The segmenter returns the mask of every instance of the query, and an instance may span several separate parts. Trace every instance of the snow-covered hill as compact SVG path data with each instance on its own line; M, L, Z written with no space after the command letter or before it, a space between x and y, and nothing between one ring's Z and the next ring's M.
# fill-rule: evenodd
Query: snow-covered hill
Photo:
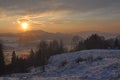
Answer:
M52 56L49 60L48 66L47 64L46 67L46 71L43 73L40 72L40 68L36 68L31 70L31 73L19 74L13 74L6 77L1 77L0 80L33 80L120 80L120 50L85 50L83 51L74 52L70 53L66 53L59 55Z

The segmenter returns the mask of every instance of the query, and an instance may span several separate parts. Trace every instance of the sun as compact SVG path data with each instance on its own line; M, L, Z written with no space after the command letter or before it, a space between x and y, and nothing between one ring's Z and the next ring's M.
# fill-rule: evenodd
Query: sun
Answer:
M28 23L25 22L21 23L21 25L23 30L27 30L28 28Z

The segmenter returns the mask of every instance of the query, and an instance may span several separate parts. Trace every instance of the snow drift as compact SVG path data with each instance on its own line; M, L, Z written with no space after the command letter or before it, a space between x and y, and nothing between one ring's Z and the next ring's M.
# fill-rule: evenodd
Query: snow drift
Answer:
M19 74L13 74L9 75L6 77L1 77L0 80L33 80L119 80L120 78L120 50L83 50L85 51L80 51L76 52L66 53L58 55L52 56L49 60L48 65L46 65L46 71L43 73L41 73L40 68L33 68L31 73Z

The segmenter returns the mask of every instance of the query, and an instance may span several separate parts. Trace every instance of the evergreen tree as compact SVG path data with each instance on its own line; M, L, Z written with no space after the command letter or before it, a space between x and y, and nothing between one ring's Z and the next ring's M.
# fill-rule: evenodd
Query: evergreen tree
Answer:
M112 38L105 40L105 42L108 50L109 49L114 49L115 47L115 42L113 38Z
M48 43L47 45L46 41L41 41L38 47L38 51L36 53L35 58L35 62L36 66L41 66L42 68L43 73L45 70L45 64L47 63L47 59L48 49Z
M75 49L78 44L80 40L79 36L75 35L77 36L73 36L72 41L73 48L75 51Z
M61 40L60 39L59 49L59 53L63 53L64 51L63 41Z
M99 36L96 34L94 34L91 36L86 40L85 41L84 43L86 47L86 49L104 49L108 47L106 46L104 37Z
M17 69L18 65L18 57L16 56L16 52L14 50L12 53L11 63L11 67L10 65L11 69L11 72L14 73L18 71L18 67Z
M12 55L11 64L15 64L17 60L17 57L15 51L13 51Z
M4 58L3 50L3 46L0 42L0 75L4 74L5 65Z
M52 47L53 51L53 55L59 54L59 44L57 40L53 40Z
M24 73L22 72L27 72L28 64L27 66L26 59L21 58L17 58L17 62L15 68L16 69L13 69L15 73L17 72L18 73L19 72Z
M119 41L116 37L115 41L114 46L115 49L119 49L120 48Z
M57 52L56 53L56 48L58 48L58 42L55 40L51 41L50 40L48 48L49 52L49 57L56 54Z
M76 46L74 51L77 51L86 49L84 42L80 41L79 42L77 46Z
M32 48L30 51L30 54L28 58L28 62L29 66L34 66L35 64L35 54Z

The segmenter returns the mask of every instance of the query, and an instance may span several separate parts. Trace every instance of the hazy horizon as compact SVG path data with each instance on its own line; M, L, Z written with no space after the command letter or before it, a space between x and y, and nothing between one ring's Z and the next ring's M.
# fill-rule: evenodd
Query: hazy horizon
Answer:
M40 30L31 30L18 32L10 32L12 31L6 32L0 32L0 34L10 34L8 33L12 34L23 33L34 31L41 31L49 33L56 33L67 34L71 34L84 33L102 33L115 34L120 34L119 32L111 32L107 31L109 32L105 31L91 31L93 30L89 31L91 30L87 31L83 31L73 32L52 32L48 31L50 32L42 30L38 29Z

